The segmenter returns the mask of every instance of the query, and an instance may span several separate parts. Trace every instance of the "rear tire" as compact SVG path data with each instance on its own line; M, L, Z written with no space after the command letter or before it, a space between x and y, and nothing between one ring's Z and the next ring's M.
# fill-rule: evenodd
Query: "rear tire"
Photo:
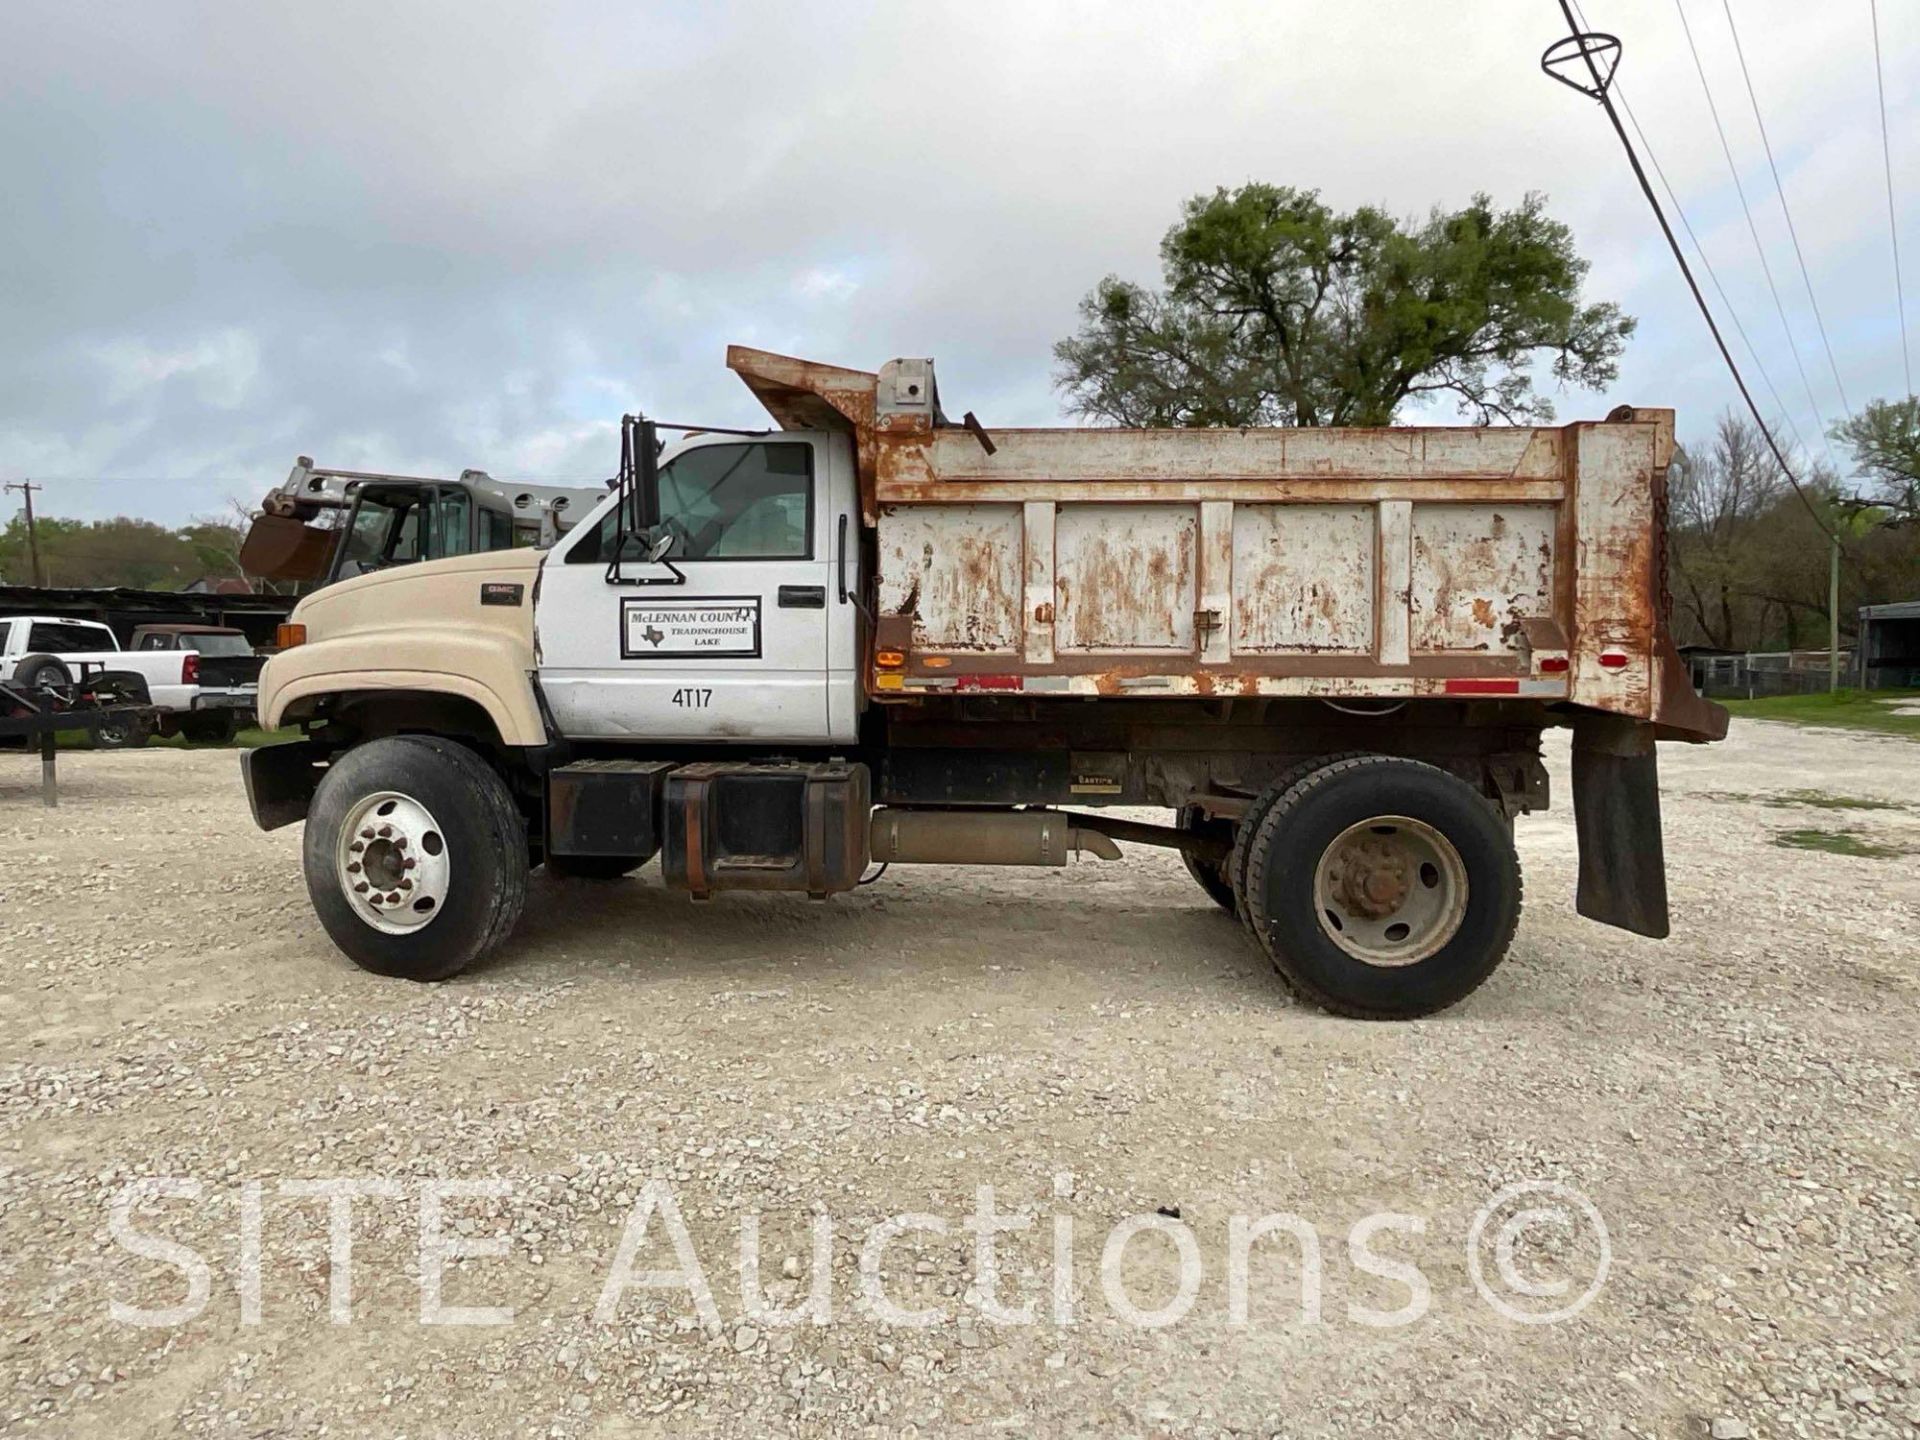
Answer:
M1255 931L1276 969L1290 986L1330 1011L1360 1018L1409 1018L1445 1009L1474 991L1502 961L1517 926L1522 904L1521 878L1508 822L1481 794L1449 772L1407 759L1364 755L1327 764L1298 779L1266 810L1248 844L1244 890Z
M1261 821L1274 804L1298 780L1317 769L1348 759L1357 758L1365 752L1342 752L1317 757L1292 764L1254 798L1235 829L1233 848L1226 863L1226 875L1235 899L1234 912L1257 945L1259 940L1246 893L1246 877L1250 848Z
M189 744L225 745L233 742L238 730L237 717L233 711L227 710L195 712L180 721L180 731Z
M152 737L152 730L141 716L130 714L111 716L99 722L92 731L90 739L93 748L103 750L131 749L144 747Z
M372 740L337 757L317 787L302 841L307 885L316 913L335 944L357 964L376 974L422 981L449 978L503 942L524 908L528 877L526 825L505 782L482 758L464 747L439 737L403 736Z
M548 854L543 862L548 875L559 879L593 881L611 881L626 877L646 863L648 857L600 856L567 856Z
M1237 907L1234 892L1227 878L1227 860L1212 861L1204 860L1187 851L1182 851L1181 856L1186 869L1211 900L1231 915ZM1206 829L1230 829L1225 823L1209 821L1198 806L1188 805L1179 812L1179 829L1196 832Z

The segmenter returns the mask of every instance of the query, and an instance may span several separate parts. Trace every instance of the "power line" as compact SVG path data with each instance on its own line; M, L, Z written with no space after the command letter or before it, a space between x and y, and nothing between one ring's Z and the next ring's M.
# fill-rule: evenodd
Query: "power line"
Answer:
M1814 522L1841 555L1846 554L1836 531L1827 523L1801 485L1773 433L1763 417L1704 296L1609 94L1610 71L1604 79L1584 27L1575 23L1570 0L1558 0L1576 48L1570 54L1556 57L1555 50L1568 42L1560 42L1543 56L1542 67L1550 74L1597 100L1602 106L1702 316L1742 398L1786 479ZM1550 62L1570 59L1573 52L1583 59L1593 84L1590 89L1555 73ZM1590 37L1605 40L1617 53L1620 43L1611 37Z
M1852 413L1825 325L1815 297L1808 267L1801 247L1754 88L1747 65L1729 0L1722 0L1736 54L1782 210L1809 302L1843 408L1851 419Z
M1619 98L1621 107L1692 244L1726 312L1749 355L1780 415L1785 420L1802 452L1807 448L1789 409L1781 397L1756 347L1751 340L1706 251L1677 196L1620 83L1616 80L1613 87ZM1586 23L1582 15L1580 22L1583 27Z
M1681 0L1674 0L1675 5L1739 201L1769 290L1771 294L1810 407L1824 439L1827 427L1814 396L1754 219L1704 68Z
M1758 349L1749 336L1704 247L1661 164L1656 151L1637 118L1622 84L1616 77L1611 80L1611 89L1655 172L1730 320L1743 343L1775 406L1778 414L1785 422L1802 453L1808 449L1789 408L1781 397ZM1573 0L1572 9L1583 31L1589 27L1577 0Z
M1890 153L1883 74L1877 19L1877 0L1869 0L1882 140L1890 235L1892 246L1897 308L1901 338L1903 366L1906 394L1911 397L1914 393L1907 333Z

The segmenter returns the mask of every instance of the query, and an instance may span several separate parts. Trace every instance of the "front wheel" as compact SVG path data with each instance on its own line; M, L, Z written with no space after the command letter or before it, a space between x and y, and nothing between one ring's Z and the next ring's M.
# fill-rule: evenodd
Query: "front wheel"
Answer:
M1296 780L1263 814L1248 847L1245 889L1253 929L1278 971L1291 986L1330 1011L1363 1018L1409 1018L1447 1008L1477 988L1501 962L1518 924L1522 883L1508 823L1482 795L1447 771L1406 759L1367 755L1326 765Z
M406 736L373 740L336 758L316 789L303 840L303 868L315 911L334 943L361 967L378 974L429 982L452 976L504 941L524 907L528 873L526 825L502 778L473 751L438 737Z

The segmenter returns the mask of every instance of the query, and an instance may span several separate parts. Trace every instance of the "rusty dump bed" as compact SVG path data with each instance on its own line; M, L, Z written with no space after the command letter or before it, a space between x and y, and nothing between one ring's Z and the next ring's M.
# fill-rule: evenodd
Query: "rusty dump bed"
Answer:
M954 691L1115 696L1531 697L1655 723L1662 738L1713 739L1725 734L1725 712L1695 696L1667 633L1663 602L1665 478L1675 439L1671 409L1623 409L1606 421L1557 427L1136 430L1085 428L978 430L941 416L931 360L897 360L870 374L732 346L727 359L783 428L851 431L877 574L875 644L906 654L896 672L868 671L875 700Z

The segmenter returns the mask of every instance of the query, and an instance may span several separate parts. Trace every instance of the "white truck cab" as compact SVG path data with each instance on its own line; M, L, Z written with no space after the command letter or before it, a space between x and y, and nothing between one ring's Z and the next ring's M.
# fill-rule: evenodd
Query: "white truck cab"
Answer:
M672 549L653 562L630 540L620 558L612 552L623 525L619 499L611 494L557 545L542 568L534 620L540 686L560 734L581 739L646 737L666 741L852 742L856 737L861 677L854 584L859 499L851 444L844 434L775 432L761 436L701 435L665 452L659 462L657 533L672 536Z

